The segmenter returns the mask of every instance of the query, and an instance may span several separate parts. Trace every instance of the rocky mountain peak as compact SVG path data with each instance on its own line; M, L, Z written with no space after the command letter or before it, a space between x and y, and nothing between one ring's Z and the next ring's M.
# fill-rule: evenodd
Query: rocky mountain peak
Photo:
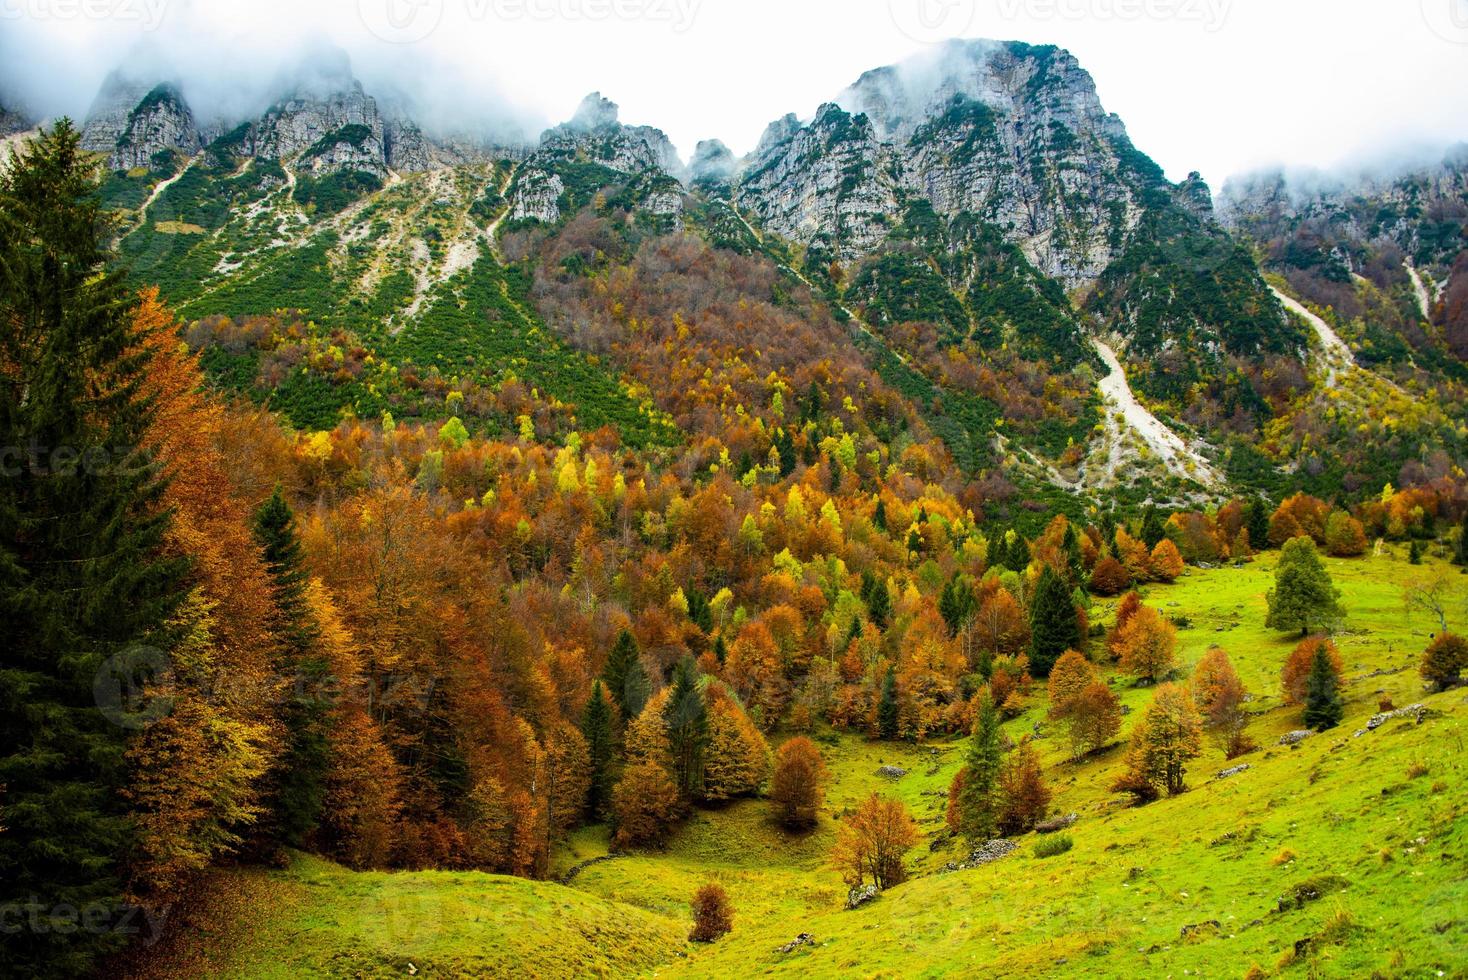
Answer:
M695 185L711 185L727 184L736 170L736 161L728 147L719 139L701 141L697 144L688 168L690 181Z
M869 115L883 140L906 141L927 123L942 116L957 100L979 103L1004 116L1033 119L1037 126L1055 122L1075 131L1085 129L1125 135L1119 119L1103 110L1092 78L1071 53L1057 47L988 40L954 40L901 63L868 71L838 96L837 101L852 111Z
M661 130L648 126L629 126L619 122L619 106L594 91L583 100L571 120L547 131L542 135L540 147L531 156L557 160L575 159L593 163L621 173L631 174L651 170L681 177L684 168L672 143Z
M757 158L763 155L772 148L789 139L803 127L795 113L789 113L767 126L753 154Z
M571 119L566 125L570 129L582 132L589 132L601 129L619 126L619 105L602 96L601 92L594 92L587 95L582 101Z

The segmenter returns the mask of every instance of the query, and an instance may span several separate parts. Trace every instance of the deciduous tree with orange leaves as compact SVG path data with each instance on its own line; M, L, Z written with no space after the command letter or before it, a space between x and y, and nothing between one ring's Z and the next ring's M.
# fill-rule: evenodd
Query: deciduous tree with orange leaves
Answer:
M1248 716L1243 706L1246 692L1226 652L1221 648L1215 646L1208 651L1195 667L1191 682L1194 701L1202 718L1205 729L1228 758L1232 759L1252 751L1256 746L1246 733Z
M849 886L858 887L870 880L880 889L887 889L906 880L905 855L918 840L917 826L907 808L901 801L873 793L857 807L855 811L841 820L837 830L837 838L830 860Z
M1142 606L1117 632L1116 647L1122 670L1141 680L1155 682L1170 672L1175 661L1176 628L1151 607Z
M1126 771L1114 786L1116 790L1129 792L1141 799L1155 798L1162 790L1174 796L1184 791L1187 763L1201 753L1201 721L1188 688L1175 684L1166 684L1158 688L1140 720L1133 729Z
M1073 758L1078 758L1106 743L1120 729L1120 709L1118 701L1107 685L1101 681L1092 664L1076 651L1068 651L1056 664L1049 681L1050 717L1064 724L1071 745Z
M770 796L777 815L783 825L792 829L803 829L814 825L824 800L825 788L829 775L819 750L810 739L802 736L790 739L781 745L777 755Z

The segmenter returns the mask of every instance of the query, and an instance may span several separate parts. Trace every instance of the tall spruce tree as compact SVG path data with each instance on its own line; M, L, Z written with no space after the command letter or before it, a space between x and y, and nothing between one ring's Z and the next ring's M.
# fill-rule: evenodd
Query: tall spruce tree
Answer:
M1005 566L1017 572L1023 572L1029 565L1032 559L1031 551L1028 543L1022 534L1016 532L1013 541L1009 546Z
M1307 726L1318 731L1323 731L1337 726L1344 716L1344 704L1340 689L1340 679L1330 658L1327 644L1321 644L1316 650L1306 682L1304 721Z
M1263 497L1255 497L1251 502L1248 509L1246 519L1246 526L1249 536L1249 544L1255 551L1264 551L1269 545L1269 527L1271 514L1267 503Z
M1038 677L1046 677L1057 660L1069 649L1081 650L1082 639L1071 590L1063 578L1047 564L1042 569L1030 610L1031 641L1029 650L1030 670Z
M895 669L889 668L884 678L880 693L877 714L878 735L880 739L890 741L897 739L900 731L899 704Z
M618 636L604 666L602 677L607 689L619 706L623 720L629 722L640 714L651 693L651 685L643 665L636 640L629 631L623 630Z
M988 539L986 551L986 565L988 569L1001 569L1007 567L1008 552L1006 538L1007 531L997 529Z
M1156 507L1150 505L1145 509L1141 532L1141 540L1145 543L1149 550L1154 549L1166 535L1164 522Z
M0 939L0 976L59 976L87 972L97 956L123 943L122 869L132 836L121 793L128 737L147 719L131 713L128 698L167 666L174 633L168 626L184 595L188 561L162 553L169 515L159 502L165 485L159 468L144 450L154 409L139 391L148 358L133 327L134 298L120 272L108 267L110 224L98 202L96 169L65 118L22 148L0 170L0 446L7 447L0 487L0 708L0 826L0 906L34 910L21 929Z
M967 749L964 772L957 803L959 832L973 844L989 841L995 834L999 810L998 783L1002 762L1002 753L999 711L987 689L980 694L979 710Z
M950 638L956 636L974 612L975 599L973 591L965 581L960 573L956 573L945 585L940 596L939 611L946 624Z
M891 613L892 604L890 594L885 579L878 578L874 581L867 600L869 616L872 622L880 628L886 629Z
M255 511L252 530L272 581L280 646L275 665L287 686L280 716L286 734L282 751L270 779L267 795L271 819L261 822L263 831L276 837L281 845L301 847L320 822L330 758L330 669L319 644L319 629L306 598L307 575L293 512L278 484L271 496Z
M1468 510L1465 510L1461 523L1455 558L1455 563L1461 566L1468 566Z
M701 792L703 785L703 764L709 736L707 709L699 683L698 670L691 657L685 657L675 668L673 681L662 715L667 728L674 781L684 797L693 797Z
M587 747L590 781L587 799L587 811L597 820L608 813L614 782L612 768L614 744L612 709L601 681L596 679L593 683L591 694L582 716L580 728Z

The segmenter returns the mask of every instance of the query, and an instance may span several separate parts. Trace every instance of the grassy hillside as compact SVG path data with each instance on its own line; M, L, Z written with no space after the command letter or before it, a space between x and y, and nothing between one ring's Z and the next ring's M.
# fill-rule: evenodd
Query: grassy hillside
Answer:
M1212 747L1189 768L1189 793L1131 809L1107 790L1123 755L1118 744L1076 765L1044 721L1043 695L1005 728L1013 738L1038 727L1056 812L1078 813L1070 852L1040 859L1029 836L1010 857L978 869L943 873L962 849L941 839L944 792L961 759L961 743L892 746L827 733L822 741L834 778L819 826L807 835L790 836L773 824L761 800L695 814L664 852L623 856L579 868L568 887L474 874L354 874L305 857L285 872L237 874L231 884L269 898L244 923L177 950L168 970L188 976L393 975L414 964L423 976L491 975L507 971L537 976L617 974L866 976L1041 975L1058 971L1104 976L1242 976L1255 964L1270 976L1468 976L1468 751L1468 700L1462 690L1423 698L1416 660L1433 624L1402 612L1401 584L1424 570L1391 553L1328 565L1351 613L1340 643L1348 678L1346 722L1291 749L1277 745L1279 734L1300 727L1299 709L1281 706L1278 667L1295 642L1261 627L1275 554L1244 567L1192 572L1176 585L1152 588L1147 601L1192 624L1181 631L1180 666L1187 671L1214 642L1226 647L1254 696L1251 732L1262 745L1241 775L1216 779L1228 763ZM838 815L874 789L905 799L928 838L909 855L916 877L856 912L843 911L844 885L826 862ZM710 879L726 887L736 910L734 933L712 946L687 945L688 898ZM578 833L557 855L558 874L608 852L604 829ZM1398 719L1357 737L1383 697L1430 707L1426 720ZM1133 717L1150 693L1113 678ZM814 945L776 952L799 933L813 934ZM884 763L909 770L897 781L877 774Z

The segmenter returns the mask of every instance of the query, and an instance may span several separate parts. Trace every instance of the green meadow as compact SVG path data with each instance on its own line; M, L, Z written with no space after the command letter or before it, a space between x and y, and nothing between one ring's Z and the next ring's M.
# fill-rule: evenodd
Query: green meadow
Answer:
M1145 600L1180 621L1179 677L1213 644L1227 649L1250 692L1257 752L1229 764L1211 744L1189 767L1187 793L1137 808L1109 791L1125 752L1120 741L1076 764L1046 717L1043 687L1035 686L1029 711L1005 724L1010 738L1037 733L1056 813L1076 813L1072 849L1052 857L1036 856L1037 834L1021 838L1011 856L973 870L945 871L965 850L944 833L945 791L964 754L961 740L918 745L879 743L827 731L816 735L832 773L825 811L813 831L795 836L780 829L762 799L694 813L662 851L608 857L609 833L599 826L577 832L557 851L553 877L576 871L566 885L471 873L354 873L306 856L282 871L220 872L212 881L217 906L248 908L246 915L205 917L150 968L151 975L284 976L854 976L873 977L1081 975L1127 977L1418 977L1468 977L1468 691L1426 695L1416 665L1436 621L1405 610L1403 584L1442 565L1437 555L1418 567L1388 548L1372 558L1327 561L1350 617L1336 638L1346 665L1347 718L1339 728L1284 748L1278 736L1303 726L1279 695L1279 668L1297 640L1262 626L1277 553L1238 567L1189 571L1176 585L1149 587ZM908 856L913 878L856 911L844 910L845 887L827 859L841 814L874 790L906 801L925 836ZM712 945L688 943L689 898L711 880L726 887L735 909L734 932ZM1424 719L1399 718L1358 736L1382 700L1428 706ZM1122 738L1150 692L1109 674L1128 711ZM1449 625L1468 627L1468 577L1462 577ZM1109 622L1113 601L1094 608L1092 621ZM777 950L804 932L812 940L786 953ZM1215 774L1235 763L1250 768L1222 780ZM899 779L878 774L883 765L907 770Z

